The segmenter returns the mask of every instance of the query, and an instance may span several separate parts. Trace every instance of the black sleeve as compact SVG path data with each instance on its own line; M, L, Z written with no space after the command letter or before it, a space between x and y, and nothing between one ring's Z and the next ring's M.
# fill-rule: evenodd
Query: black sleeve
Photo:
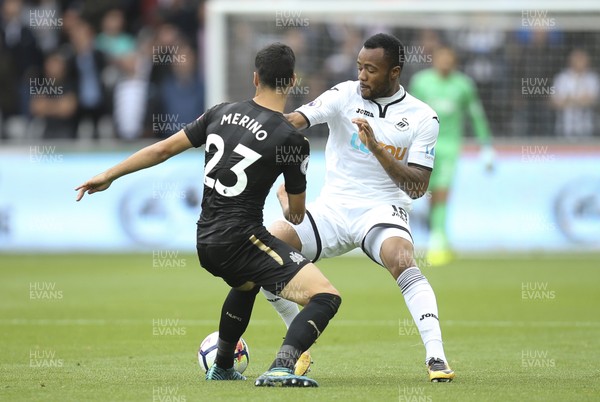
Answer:
M283 168L283 172L286 192L290 194L299 194L306 191L306 173L308 166L310 150L310 146L307 138L298 133L293 133L289 138L286 144L291 149L294 156L288 159L289 163L285 164Z
M217 105L208 110L194 121L186 125L183 129L188 138L193 146L197 148L205 144L207 135L206 132L207 127L210 123L214 117L216 110L224 103Z

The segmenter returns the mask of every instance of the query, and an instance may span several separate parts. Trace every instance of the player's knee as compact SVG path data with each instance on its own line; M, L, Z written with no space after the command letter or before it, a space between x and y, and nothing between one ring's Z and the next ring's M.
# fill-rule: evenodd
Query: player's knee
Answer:
M339 292L331 283L326 277L322 276L321 280L319 282L319 286L314 288L314 291L311 297L311 298L318 294L330 294L335 296L340 297L340 293Z
M412 246L408 247L408 246L403 248L398 251L398 256L395 264L397 268L403 271L407 268L414 266L414 252Z
M316 296L320 294L329 294L335 296L340 297L339 291L328 281L324 282L326 283L322 283L317 286L312 286L308 294L308 298L307 302L311 300Z
M383 261L386 267L394 278L397 278L402 272L408 268L416 265L414 258L414 252L412 244L405 240L397 243L393 249L386 250L386 255L382 256Z
M338 290L330 283L329 283L325 290L325 293L333 295L338 297L342 297L341 296Z
M341 296L337 293L336 294L327 292L328 293L319 293L312 296L310 300L312 302L314 302L327 308L329 317L333 317L337 312L341 304L342 300ZM334 289L336 293L337 292L338 291Z

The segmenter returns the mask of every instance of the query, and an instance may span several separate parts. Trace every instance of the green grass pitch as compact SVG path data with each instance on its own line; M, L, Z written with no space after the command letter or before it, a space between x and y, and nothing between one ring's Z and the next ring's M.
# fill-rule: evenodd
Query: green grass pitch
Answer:
M315 362L311 374L321 385L315 389L255 388L252 381L268 367L284 336L284 324L260 294L246 335L251 357L247 382L204 382L195 356L201 339L217 328L220 306L227 290L223 282L201 270L194 255L155 256L151 253L130 255L0 255L0 400L81 401L333 401L573 401L600 400L598 353L600 349L600 258L599 254L462 258L443 268L422 267L437 294L446 352L457 377L452 384L429 384L424 363L424 349L398 289L388 273L365 258L353 257L322 261L318 264L342 294L343 302L339 312L312 350Z

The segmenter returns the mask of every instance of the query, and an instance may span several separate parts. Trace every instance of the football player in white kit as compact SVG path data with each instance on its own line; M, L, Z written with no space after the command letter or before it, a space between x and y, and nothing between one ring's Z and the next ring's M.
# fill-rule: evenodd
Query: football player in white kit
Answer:
M287 115L288 120L299 129L326 122L330 132L326 147L326 173L324 186L318 199L307 207L306 219L297 226L284 221L278 221L269 228L272 234L300 250L307 257L313 260L338 256L358 247L370 258L387 269L397 283L420 334L426 350L426 362L430 381L445 382L454 379L454 372L449 367L444 353L436 299L432 287L417 266L413 253L413 244L408 215L412 200L420 197L426 192L434 162L434 152L439 126L438 116L429 106L409 94L398 82L403 65L404 51L401 42L392 35L376 34L365 42L357 58L358 80L343 82L320 95L317 99ZM288 325L299 311L297 305L262 290ZM287 207L287 194L280 189L277 195L283 208Z

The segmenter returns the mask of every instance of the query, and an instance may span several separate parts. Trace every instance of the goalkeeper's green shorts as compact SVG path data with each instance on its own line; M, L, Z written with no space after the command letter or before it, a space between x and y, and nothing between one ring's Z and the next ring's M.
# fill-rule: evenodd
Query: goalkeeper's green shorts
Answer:
M430 179L428 190L430 191L450 189L455 173L459 156L459 153L452 153L452 155L445 155L436 151L434 166Z

